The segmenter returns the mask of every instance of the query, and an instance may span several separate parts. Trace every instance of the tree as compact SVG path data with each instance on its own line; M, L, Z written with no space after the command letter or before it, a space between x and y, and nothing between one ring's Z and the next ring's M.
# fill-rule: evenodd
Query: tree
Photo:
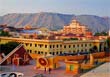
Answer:
M98 32L93 35L95 36L107 36L108 35L107 32L106 32L102 31L104 32Z
M62 40L66 41L77 40L79 39L77 38L66 38Z
M106 36L109 34L106 32L101 32L101 35Z
M69 41L71 39L66 38L62 39L65 41Z
M78 40L78 38L70 38L70 40Z
M93 47L89 49L90 53L94 53L99 51L98 50L97 46L93 46Z
M98 50L97 46L94 46L93 48L94 52L97 52Z
M6 56L8 54L15 48L20 44L16 42L9 42L5 44L0 44L0 52L5 54Z
M10 36L9 33L10 32L0 31L0 36Z
M107 38L106 43L107 41L107 47L110 47L110 38Z
M42 39L46 37L43 35L37 35L38 40L39 39Z
M99 34L98 32L93 35L95 36L100 36L100 32Z

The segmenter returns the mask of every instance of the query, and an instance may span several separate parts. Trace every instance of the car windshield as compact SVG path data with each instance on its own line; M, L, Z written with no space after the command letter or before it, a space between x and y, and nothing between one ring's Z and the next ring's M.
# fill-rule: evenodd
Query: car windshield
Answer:
M6 74L2 74L1 77L6 77L8 75Z

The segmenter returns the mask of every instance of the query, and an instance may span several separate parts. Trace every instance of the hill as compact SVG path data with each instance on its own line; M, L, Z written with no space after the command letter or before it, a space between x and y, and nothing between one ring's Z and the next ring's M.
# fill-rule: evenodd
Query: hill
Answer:
M31 25L33 27L37 27L37 28L41 27L45 27L51 30L55 30L63 28L63 26L68 25L71 21L72 19L76 19L83 24L84 24L93 32L95 32L108 31L110 24L110 18L108 17L101 17L93 15L76 15L78 16L74 15L66 14L54 13L42 12L40 13L22 13L24 14L14 13L8 14L0 17L0 24L7 24L8 26L21 27L25 26L26 25Z

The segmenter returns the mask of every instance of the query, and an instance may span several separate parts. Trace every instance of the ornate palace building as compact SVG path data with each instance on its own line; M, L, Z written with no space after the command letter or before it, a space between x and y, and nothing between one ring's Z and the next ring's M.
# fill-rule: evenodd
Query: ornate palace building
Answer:
M72 20L72 22L68 25L70 26L64 26L64 28L62 32L64 33L62 34L71 34L78 37L92 37L92 32L90 32L88 28L84 25L83 25L76 20Z

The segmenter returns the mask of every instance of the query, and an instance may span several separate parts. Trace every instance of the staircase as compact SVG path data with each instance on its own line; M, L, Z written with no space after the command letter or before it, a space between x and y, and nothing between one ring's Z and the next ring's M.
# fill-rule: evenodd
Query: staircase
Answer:
M19 45L6 56L0 61L0 65L8 58L21 47L24 45L21 44Z

